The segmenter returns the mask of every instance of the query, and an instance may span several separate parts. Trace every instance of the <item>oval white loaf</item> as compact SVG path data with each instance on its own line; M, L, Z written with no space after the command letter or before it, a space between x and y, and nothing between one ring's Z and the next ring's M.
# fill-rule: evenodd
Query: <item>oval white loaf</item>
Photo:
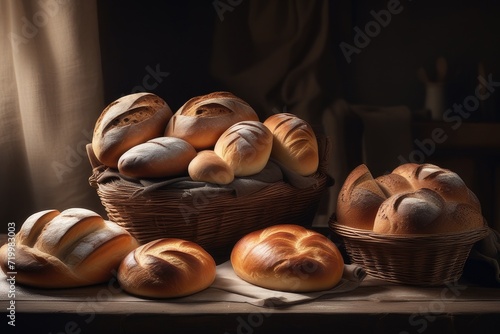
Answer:
M188 166L191 161L197 154L196 150L187 142L179 138L169 137L158 137L133 147L124 153L120 158L118 164L118 170L123 175L135 178L150 178L173 177L187 174L188 170Z
M165 136L171 136L180 138L189 142L197 151L212 148L222 133L232 125L238 122L247 120L258 121L258 116L252 107L247 103L230 92L214 92L209 94L191 98L175 113L168 123L165 132Z
M92 142L92 149L98 160L108 167L116 168L118 160L123 153L134 146L156 137L162 136L168 122L172 116L172 112L169 106L163 99L156 95L151 93L134 93L122 97L111 103L103 110L94 127Z
M24 222L15 238L15 260L16 282L34 287L47 288L64 288L91 285L105 282L112 278L120 263L127 254L138 246L137 241L123 228L112 222L104 220L101 216L90 210L79 208L72 208L60 212L56 210L47 210L38 212L32 215ZM0 250L0 266L4 272L13 271L8 269L8 259L9 245L5 244Z
M273 146L271 156L286 167L299 174L305 176L311 175L317 171L319 163L319 159L318 144L316 136L311 126L304 120L290 113L279 113L268 117L263 124L270 129L273 134Z
M151 298L169 298L180 297L196 293L210 286L215 279L216 265L213 257L195 242L172 238L164 238L152 241L139 247L127 255L120 265L118 272L118 279L121 286L124 290L134 295Z
M224 160L233 170L236 177L253 175L262 171L268 162L272 150L273 138L271 131L259 121L242 121L233 125L224 132L217 141L214 148L214 152Z
M249 233L239 240L233 248L230 258L235 273L244 280L255 285L274 290L298 292L310 292L330 289L339 283L342 277L344 269L344 263L341 253L333 242L323 235L298 225L287 224L273 226Z

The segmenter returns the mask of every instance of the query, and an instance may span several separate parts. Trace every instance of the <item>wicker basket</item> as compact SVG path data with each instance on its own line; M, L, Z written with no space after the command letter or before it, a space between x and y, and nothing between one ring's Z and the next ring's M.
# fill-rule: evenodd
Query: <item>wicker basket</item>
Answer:
M140 184L120 179L111 179L111 181L100 182L102 174L110 170L103 166L94 166L93 173L88 182L95 188L106 211L109 219L124 227L143 244L162 237L174 237L196 242L211 253L218 256L225 255L240 238L251 231L282 223L290 223L305 226L310 225L316 213L320 201L328 186L333 185L333 179L326 174L326 164L329 141L325 138L320 141L320 164L317 172L308 178L312 185L305 188L296 188L285 180L271 183L255 192L241 196L235 196L234 190L224 186L201 188L194 194L187 188L152 184L146 192Z
M427 286L435 286L458 280L461 276L470 251L474 243L482 239L489 233L489 229L486 225L479 229L464 232L448 234L418 235L407 236L401 235L388 235L378 234L371 231L353 228L338 224L335 219L331 219L329 223L330 229L337 235L344 244L347 253L352 263L362 266L373 277L396 283Z

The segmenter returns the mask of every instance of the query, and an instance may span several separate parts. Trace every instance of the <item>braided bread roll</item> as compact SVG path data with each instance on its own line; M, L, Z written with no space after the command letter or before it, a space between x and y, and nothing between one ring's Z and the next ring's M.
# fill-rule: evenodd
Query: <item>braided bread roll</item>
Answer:
M231 253L230 259L235 273L241 278L249 283L273 290L300 292L309 292L329 289L335 286L341 280L344 268L344 262L340 252L333 242L321 234L307 229L299 225L283 224L270 227L249 233L236 243Z
M62 288L83 286L101 283L111 279L123 258L132 250L138 246L137 241L124 229L111 221L106 221L98 214L90 210L79 208L72 208L60 212L56 210L47 210L38 212L30 216L23 224L15 239L15 261L16 281L22 284L44 288ZM8 259L9 245L5 244L0 250L0 266L4 272L12 271L8 266Z
M247 103L230 92L214 92L209 94L191 98L176 112L169 121L163 135L181 138L187 141L197 150L209 149L213 147L222 133L232 125L238 122L247 120L258 121L258 116L254 109Z
M210 286L215 278L216 264L212 256L196 243L184 240L172 238L164 238L152 241L139 247L126 256L120 265L118 272L118 280L123 289L133 295L152 298L171 298L184 296L196 293Z

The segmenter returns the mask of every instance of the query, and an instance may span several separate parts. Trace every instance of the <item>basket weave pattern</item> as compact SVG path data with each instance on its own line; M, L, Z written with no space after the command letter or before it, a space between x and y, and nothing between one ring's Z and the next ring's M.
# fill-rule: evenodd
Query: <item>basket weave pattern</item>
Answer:
M244 235L255 230L282 223L300 224L304 226L310 224L315 216L318 205L326 189L334 181L326 174L326 153L329 145L325 140L320 147L320 164L317 172L311 177L315 179L314 185L303 189L294 187L284 180L272 183L256 192L236 197L233 192L223 186L207 188L212 190L198 192L194 195L185 189L169 187L163 187L137 195L140 186L120 180L112 180L108 182L98 182L99 175L105 171L105 166L95 167L88 183L95 188L100 199L107 212L109 219L124 227L142 244L164 237L179 238L195 242L211 252L226 252Z
M477 230L448 234L418 235L388 235L378 234L371 231L353 228L338 224L332 218L329 223L331 230L341 238L344 243L347 253L352 263L362 266L371 276L391 282L412 285L426 285L433 286L455 281L461 277L466 260L474 243L484 238L489 232L487 225Z

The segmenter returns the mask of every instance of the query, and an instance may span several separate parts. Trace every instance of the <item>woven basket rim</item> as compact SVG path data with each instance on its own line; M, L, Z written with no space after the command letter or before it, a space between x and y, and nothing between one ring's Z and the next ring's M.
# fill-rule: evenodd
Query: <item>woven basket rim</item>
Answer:
M490 229L488 225L486 224L479 228L471 230L445 233L423 234L411 234L399 235L378 233L373 231L346 226L340 224L334 220L330 220L329 227L340 236L354 240L358 240L366 242L395 242L399 243L404 242L428 242L432 241L450 243L455 244L457 240L461 240L467 243L479 241L488 235Z
M118 177L116 171L101 165L95 166L89 180L90 185L94 187L110 219L131 232L141 244L160 237L177 237L195 242L214 254L228 254L230 247L246 233L285 221L304 225L312 223L322 195L334 183L334 179L329 175L326 167L329 148L329 141L327 137L318 137L320 159L318 169L315 173L303 179L282 170L283 178L272 182L264 181L265 177L254 187L250 191L236 192L234 185L218 185L204 182L194 185L192 179L187 176L177 179L136 181ZM244 181L240 186L248 190L248 185ZM106 172L110 174L99 175Z

